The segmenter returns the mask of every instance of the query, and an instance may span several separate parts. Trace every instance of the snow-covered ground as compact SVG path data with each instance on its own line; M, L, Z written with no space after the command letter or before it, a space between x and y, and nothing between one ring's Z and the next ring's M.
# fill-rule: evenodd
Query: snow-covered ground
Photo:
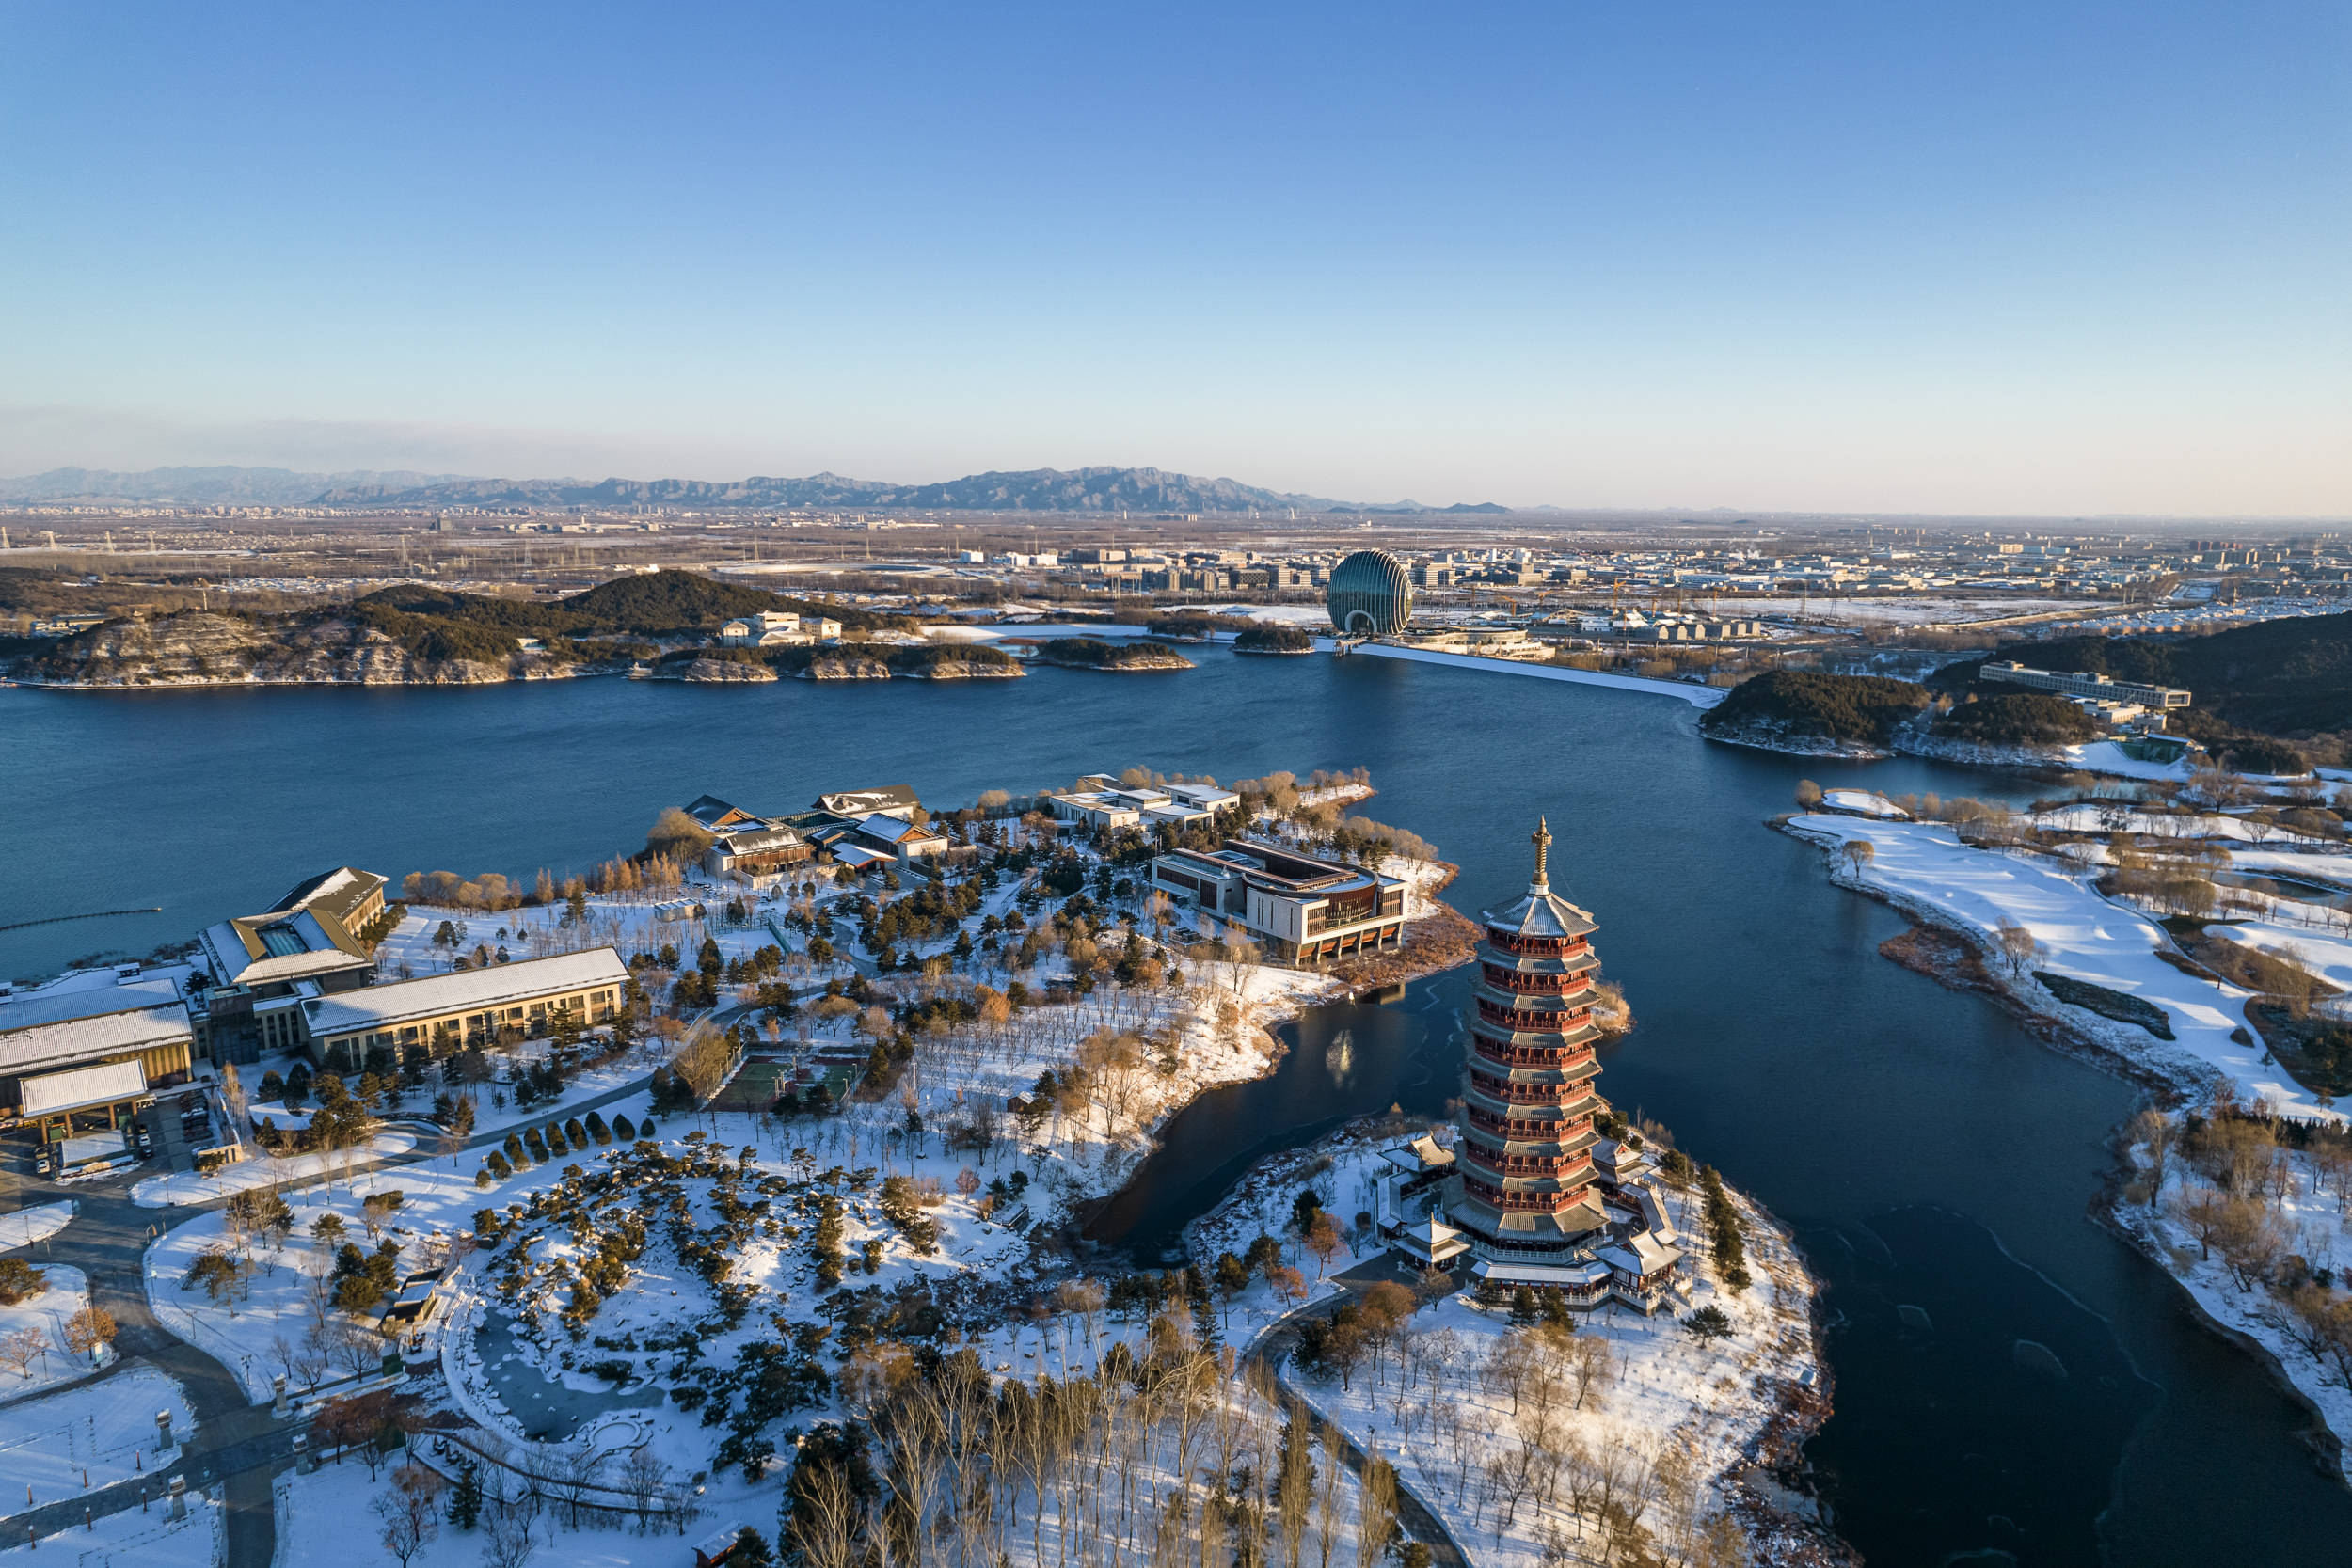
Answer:
M353 1166L367 1160L409 1152L418 1146L415 1133L394 1131L376 1133L364 1148L277 1158L264 1155L224 1166L212 1177L191 1172L163 1174L143 1179L132 1188L132 1197L138 1206L154 1208L199 1205L215 1201L230 1193L337 1179L348 1174Z
M2243 1008L2249 992L2176 970L2158 957L2170 943L2156 921L2102 897L2086 880L2095 873L2031 853L1975 849L1962 844L1948 827L1809 814L1789 819L1789 831L1828 846L1833 876L1863 884L1923 916L1970 934L1994 956L2000 927L2010 922L2031 933L2039 947L2027 966L2094 984L2161 1007L2176 1039L2168 1043L2135 1024L2115 1022L2060 1001L2026 973L2010 974L1995 956L1986 965L2004 984L2039 1012L2058 1017L2108 1048L2183 1081L2228 1078L2241 1101L2265 1100L2285 1116L2341 1122L2344 1118L2277 1068L2264 1065L2265 1050L2246 1025ZM1872 857L1854 868L1838 847L1856 840L1872 846Z
M1909 815L1883 795L1873 791L1851 788L1835 788L1823 792L1821 803L1831 808L1866 816L1893 819L1905 819Z
M1579 1337L1608 1345L1608 1368L1585 1411L1565 1413L1571 1434L1589 1445L1678 1452L1691 1461L1715 1509L1724 1505L1723 1485L1774 1409L1776 1390L1814 1386L1820 1374L1808 1315L1815 1288L1785 1234L1736 1194L1747 1228L1747 1258L1755 1282L1744 1295L1723 1293L1708 1275L1696 1194L1668 1194L1674 1218L1695 1256L1693 1291L1683 1310L1720 1306L1733 1323L1732 1338L1710 1345L1692 1337L1673 1313L1647 1319L1615 1305L1575 1318ZM1522 1506L1510 1528L1498 1533L1499 1509L1480 1497L1485 1462L1518 1440L1507 1394L1486 1389L1480 1370L1511 1327L1504 1310L1482 1307L1466 1292L1422 1307L1412 1323L1422 1365L1409 1376L1395 1364L1357 1375L1353 1387L1290 1369L1285 1381L1324 1415L1399 1465L1405 1481L1479 1563L1539 1563L1547 1528L1576 1533L1567 1514ZM1350 1249L1328 1265L1336 1273L1377 1253L1377 1239L1351 1235L1344 1223L1376 1206L1374 1178L1390 1169L1381 1152L1406 1136L1366 1123L1260 1164L1187 1231L1194 1266L1209 1268L1221 1251L1242 1255L1260 1233L1279 1239L1288 1263L1306 1275L1312 1302L1338 1291L1285 1230L1297 1193L1310 1189L1343 1226ZM1290 1307L1256 1279L1231 1303L1237 1338L1249 1337Z
M66 1200L33 1207L0 1215L0 1252L29 1246L63 1228L71 1220L75 1211L74 1202Z
M2341 991L2352 992L2352 935L2341 930L2329 931L2277 919L2243 919L2207 925L2207 935L2261 951L2296 965Z
M373 1481L362 1460L347 1454L340 1464L329 1460L310 1475L282 1474L275 1485L278 1543L276 1568L302 1568L358 1560L370 1565L394 1562L379 1543L384 1522L373 1510L377 1501L394 1494L393 1466L386 1465ZM708 1521L688 1530L686 1538L594 1529L565 1530L555 1509L543 1509L527 1527L536 1545L534 1560L548 1568L633 1568L633 1564L670 1565L691 1561L691 1544L708 1534ZM409 1568L482 1568L489 1531L482 1525L465 1531L442 1515L411 1560ZM744 1517L772 1541L774 1509Z
M23 1398L56 1384L80 1376L92 1370L88 1358L68 1350L65 1332L67 1322L87 1303L87 1280L81 1270L66 1264L38 1262L47 1285L43 1292L13 1306L0 1305L0 1340L22 1335L38 1335L44 1349L21 1371L0 1367L0 1402Z
M176 1458L191 1433L193 1417L179 1383L151 1367L136 1366L82 1387L0 1406L0 1472L10 1490L28 1486L34 1503L50 1502L87 1489L105 1485L165 1467ZM157 1413L171 1414L173 1449L158 1452Z
M1569 1386L1556 1400L1513 1395L1486 1373L1512 1327L1505 1309L1479 1306L1467 1292L1443 1298L1415 1315L1411 1352L1354 1374L1351 1385L1289 1369L1284 1381L1328 1418L1398 1465L1403 1481L1440 1518L1475 1562L1494 1568L1533 1568L1548 1560L1548 1536L1598 1553L1597 1521L1577 1521L1564 1490L1549 1508L1531 1494L1503 1520L1517 1456L1537 1442L1538 1422L1551 1422L1551 1446L1626 1455L1646 1465L1670 1456L1682 1461L1702 1490L1705 1513L1725 1507L1724 1487L1786 1391L1813 1386L1820 1374L1809 1321L1812 1284L1785 1237L1737 1197L1747 1224L1747 1257L1755 1283L1743 1293L1724 1292L1702 1271L1690 1306L1721 1307L1731 1323L1729 1338L1702 1341L1671 1313L1646 1318L1614 1305L1576 1318L1574 1346L1597 1345L1600 1365L1580 1408L1574 1403L1573 1348L1551 1353L1550 1366Z
M2099 740L2061 748L2069 766L2100 774L2143 780L2185 782L2194 775L2195 767L2186 757L2166 765L2133 757L2125 753L2117 740Z
M2153 813L2134 810L2120 802L2102 804L2079 802L2042 813L2035 818L2038 825L2057 831L2087 833L2128 832L2162 840L2187 841L2220 841L2233 845L2270 846L2280 850L2309 850L2320 845L2320 840L2278 827L2258 827L2240 816L2219 813Z
M2299 849L2233 846L2231 857L2232 869L2304 879L2327 887L2352 888L2352 854Z
M789 906L736 883L723 886L695 884L660 893L589 895L586 922L566 925L563 904L492 911L416 904L378 950L379 968L386 978L448 973L457 956L486 946L494 956L502 947L515 961L610 945L626 958L672 944L691 959L707 936L726 958L744 958L776 940L762 923L733 927L718 917L731 899L740 899L757 915L782 915ZM702 903L713 918L661 919L658 905L682 899ZM457 946L437 945L433 940L445 921L464 932Z
M2289 1331L2296 1324L2293 1314L2265 1285L2233 1279L2219 1245L2209 1256L2178 1211L2183 1196L2203 1184L2177 1147L2167 1160L2163 1188L2152 1203L2138 1201L2139 1193L2117 1200L2114 1216L2180 1282L2208 1317L2263 1345L2295 1386L2316 1405L2328 1429L2344 1444L2338 1465L2345 1480L2352 1482L2352 1393L2343 1366L2315 1354L2308 1342ZM2344 1267L2336 1251L2352 1227L2343 1201L2328 1190L2310 1154L2281 1148L2274 1153L2293 1173L2275 1207L2282 1253L2304 1259L2313 1269ZM2148 1146L2136 1142L2128 1153L2144 1193L2149 1162ZM2344 1293L2340 1288L2331 1289L2341 1306Z
M1678 699L1703 710L1714 707L1727 695L1727 689L1517 660L1493 658L1369 642L1357 645L1356 654L1417 662L1425 662L1573 683L1614 688Z
M167 1505L157 1501L150 1510L129 1509L94 1521L88 1528L74 1524L43 1538L39 1544L19 1543L0 1551L0 1555L38 1562L75 1564L77 1568L194 1568L226 1562L226 1509L224 1503L203 1492L189 1492L183 1518L171 1519ZM294 1560L280 1559L291 1567Z

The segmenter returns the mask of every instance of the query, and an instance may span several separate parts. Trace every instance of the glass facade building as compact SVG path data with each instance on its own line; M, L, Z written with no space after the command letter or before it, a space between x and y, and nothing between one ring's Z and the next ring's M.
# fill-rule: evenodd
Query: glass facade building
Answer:
M1394 557L1382 550L1359 550L1349 555L1333 569L1328 581L1327 609L1331 622L1340 633L1349 636L1389 636L1402 631L1411 617L1412 589L1406 566Z

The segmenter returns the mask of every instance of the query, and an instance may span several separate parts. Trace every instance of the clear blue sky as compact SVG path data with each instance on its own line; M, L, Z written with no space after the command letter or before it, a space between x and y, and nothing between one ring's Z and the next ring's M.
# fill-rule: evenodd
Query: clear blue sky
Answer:
M2352 500L2352 7L2328 4L1927 4L1451 7L117 6L12 0L0 13L0 470L208 461L524 473L946 477L977 468L1146 463L1348 498L1634 506L2344 515Z

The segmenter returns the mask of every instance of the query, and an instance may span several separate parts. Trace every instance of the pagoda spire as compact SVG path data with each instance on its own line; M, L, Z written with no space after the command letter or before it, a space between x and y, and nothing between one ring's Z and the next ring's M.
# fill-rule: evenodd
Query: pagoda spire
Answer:
M1535 861L1534 876L1530 885L1531 894L1548 893L1548 875L1547 871L1548 850L1552 838L1548 830L1548 817L1539 816L1539 827L1530 837L1535 847Z

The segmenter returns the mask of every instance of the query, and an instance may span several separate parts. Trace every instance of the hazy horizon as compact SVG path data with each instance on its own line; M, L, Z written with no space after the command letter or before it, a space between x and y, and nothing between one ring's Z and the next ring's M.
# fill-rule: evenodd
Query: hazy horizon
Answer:
M220 465L597 479L835 473L920 484L992 469L1143 466L1355 501L1945 515L2340 518L2352 509L2352 197L2345 13L2329 7L1694 8L1681 12L1190 9L1182 19L1074 8L803 16L729 6L678 15L424 7L378 13L252 6L228 15L31 4L0 13L0 123L18 153L0 172L17 240L0 258L0 287L24 303L0 351L0 472Z

